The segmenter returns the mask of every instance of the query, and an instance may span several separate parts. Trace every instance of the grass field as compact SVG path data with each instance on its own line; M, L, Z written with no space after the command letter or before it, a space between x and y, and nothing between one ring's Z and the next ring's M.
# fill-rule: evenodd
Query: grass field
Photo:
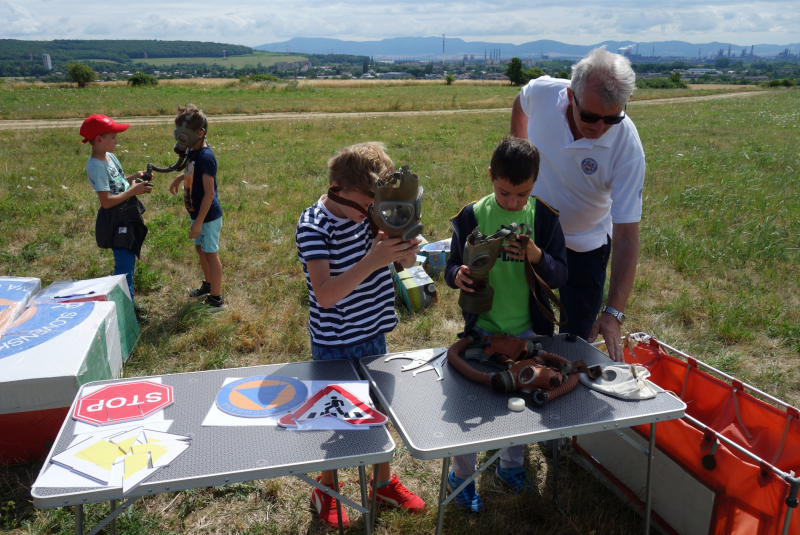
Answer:
M627 310L630 331L644 331L797 406L800 401L800 220L798 133L800 90L781 90L762 97L676 103L628 108L642 138L648 162L642 225L642 249L634 291ZM364 120L336 119L210 124L209 140L219 160L219 191L225 213L221 250L228 310L212 317L194 310L185 293L200 281L195 254L187 238L188 224L182 201L166 192L170 177L158 176L156 191L145 198L149 234L136 278L138 301L149 310L151 320L125 370L130 377L311 359L307 331L307 292L295 250L294 231L299 213L327 189L325 162L341 146L368 140L384 141L397 165L407 164L423 178L425 235L430 241L450 237L448 218L464 204L489 192L487 168L493 146L508 132L509 114L489 113L441 118L437 115ZM112 256L96 248L93 236L97 199L87 182L84 169L88 151L72 130L0 131L0 274L42 277L43 283L111 274ZM141 500L119 518L118 533L190 532L197 533L324 533L307 508L309 486L286 478L154 496ZM520 533L565 534L574 532L549 504L546 478L553 466L533 446L527 449L527 472L539 485L541 496L519 498L504 490L490 469L477 480L487 507L482 515L465 515L450 505L445 516L445 533ZM562 468L559 494L569 517L585 534L634 534L643 530L639 518L575 465ZM68 533L75 529L71 510L34 510L28 490L41 465L34 463L0 468L0 533ZM418 316L399 311L400 325L387 338L390 351L448 345L462 326L455 293L438 280L439 303ZM392 469L430 505L429 513L413 517L395 512L379 513L376 533L433 533L440 462L414 460L394 434L398 447ZM133 127L121 135L117 153L127 173L144 168L146 162L171 163L172 130L170 126ZM345 495L358 497L357 471L344 470ZM422 108L447 102L437 88L417 104ZM87 522L96 521L108 505L87 505ZM340 112L363 105L354 94L339 101ZM494 88L497 100L507 100L515 88ZM488 93L471 93L475 99L489 99ZM349 531L361 532L360 520Z
M80 90L69 84L26 84L14 83L0 84L0 120L81 118L100 112L115 118L135 116L173 115L178 104L193 102L210 115L282 112L394 111L461 109L510 108L520 88L496 82L459 82L449 87L440 81L366 81L326 80L280 83L241 83L235 80L171 80L154 87L126 87L123 82L96 83ZM694 90L637 90L633 100L645 100L669 97L690 97L753 90L752 86L730 86L730 89Z
M186 57L137 59L134 63L144 63L156 66L171 66L181 64L204 64L209 67L215 64L220 67L233 67L238 69L247 65L257 66L260 62L264 67L269 67L280 62L287 62L308 61L308 56L289 54L279 54L268 52L255 52L252 54L229 56L225 60L221 57Z

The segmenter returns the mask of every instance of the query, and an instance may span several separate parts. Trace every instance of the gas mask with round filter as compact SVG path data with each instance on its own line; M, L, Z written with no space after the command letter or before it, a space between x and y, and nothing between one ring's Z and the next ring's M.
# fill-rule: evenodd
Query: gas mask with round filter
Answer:
M374 201L366 210L359 204L338 195L344 189L341 185L329 188L327 195L332 201L352 208L363 214L368 220L373 236L377 236L377 231L382 230L389 238L400 238L404 241L412 240L421 234L424 227L421 223L421 202L423 189L419 184L418 175L411 173L408 166L402 166L399 171L395 171L389 180L376 180L374 187ZM399 263L394 262L395 269L400 273L404 269Z
M493 288L486 282L490 271L503 251L506 240L513 240L519 234L530 234L530 229L527 224L520 225L513 223L507 228L503 226L491 235L483 235L477 226L467 238L464 253L464 264L470 269L469 278L473 281L471 285L467 285L475 292L460 291L458 305L466 312L478 314L483 314L491 310L494 293Z
M377 181L375 187L375 200L368 210L370 221L391 238L401 237L403 241L408 241L420 235L423 229L421 222L421 202L423 189L419 184L418 175L411 173L408 166L402 166L400 170L394 172L391 179L387 181Z
M194 111L186 116L181 126L175 128L173 133L176 143L174 150L179 156L177 162L167 167L159 167L151 163L147 164L146 171L141 181L151 181L153 172L166 173L176 171L181 171L187 166L187 150L197 144L203 138L198 135L198 131L191 130L188 126L189 122L194 116ZM203 124L200 130L207 133L207 120L203 114Z
M579 374L585 374L592 378L598 377L602 371L597 367L588 367L583 360L572 363L563 357L542 350L541 344L534 341L498 334L483 338L472 332L451 346L447 353L448 362L466 378L476 383L489 384L496 393L505 394L520 391L534 406L540 406L570 391L577 385ZM494 373L482 371L472 367L467 361L476 361L498 367L502 370Z

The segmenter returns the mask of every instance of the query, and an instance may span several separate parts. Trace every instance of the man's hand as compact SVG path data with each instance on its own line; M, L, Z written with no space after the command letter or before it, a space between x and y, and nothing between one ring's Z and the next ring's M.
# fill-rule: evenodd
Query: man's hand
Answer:
M612 315L605 313L601 313L593 325L591 332L587 341L591 343L595 341L599 333L603 336L609 355L614 361L620 362L624 362L623 347L621 341L620 323Z
M169 189L170 193L174 195L177 194L179 186L183 182L184 178L184 174L181 174L176 177L170 185Z
M202 222L197 217L192 224L189 233L189 239L193 239L197 238L200 234L202 229Z
M462 265L459 269L455 278L455 284L462 290L469 292L474 292L475 290L467 286L467 284L471 284L474 282L468 276L470 272L469 268L465 265Z

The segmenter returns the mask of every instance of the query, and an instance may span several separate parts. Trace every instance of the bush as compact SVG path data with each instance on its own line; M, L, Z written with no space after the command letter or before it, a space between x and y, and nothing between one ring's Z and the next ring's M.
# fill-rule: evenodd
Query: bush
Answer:
M522 76L523 74L522 84L526 85L530 80L538 78L545 75L545 72L541 68L537 67L533 67L523 71Z
M561 70L555 77L556 78L566 79L570 79L570 77L569 73L565 70Z
M73 63L66 66L67 73L69 79L77 84L79 88L84 88L89 83L97 79L97 73L89 66L79 63Z
M652 88L655 89L684 89L688 88L688 84L680 78L680 74L678 72L668 77L640 79L635 82L637 88L642 89ZM677 81L675 75L676 75L677 73Z
M266 82L279 82L280 80L279 78L273 75L267 74L253 74L248 77L240 77L239 79L241 83Z
M796 82L791 79L785 78L781 80L781 85L785 87L792 87L796 85Z
M455 77L451 74L447 74L445 78L446 85L453 85L451 84L455 81Z
M134 73L128 80L127 84L134 87L143 86L156 86L159 82L157 78L151 75L141 72Z

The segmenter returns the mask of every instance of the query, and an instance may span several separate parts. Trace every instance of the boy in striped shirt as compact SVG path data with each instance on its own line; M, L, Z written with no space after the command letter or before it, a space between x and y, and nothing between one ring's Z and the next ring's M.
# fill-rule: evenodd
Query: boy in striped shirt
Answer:
M296 244L308 287L310 307L309 322L313 360L349 359L355 362L362 357L387 353L385 333L392 331L398 321L394 311L394 290L388 265L396 261L407 268L414 265L420 239L405 242L400 238L389 239L381 230L374 237L365 216L357 209L335 202L323 194L318 201L301 214L296 231ZM375 179L390 179L394 170L393 162L384 151L384 144L368 142L343 148L327 162L330 187L341 186L339 196L368 208L374 197ZM387 461L378 466L377 501L414 512L425 511L425 502L406 489L391 472ZM337 527L336 500L314 488L311 501L322 521L332 527ZM333 489L333 471L323 471L317 480ZM350 524L342 510L342 522L345 528Z

